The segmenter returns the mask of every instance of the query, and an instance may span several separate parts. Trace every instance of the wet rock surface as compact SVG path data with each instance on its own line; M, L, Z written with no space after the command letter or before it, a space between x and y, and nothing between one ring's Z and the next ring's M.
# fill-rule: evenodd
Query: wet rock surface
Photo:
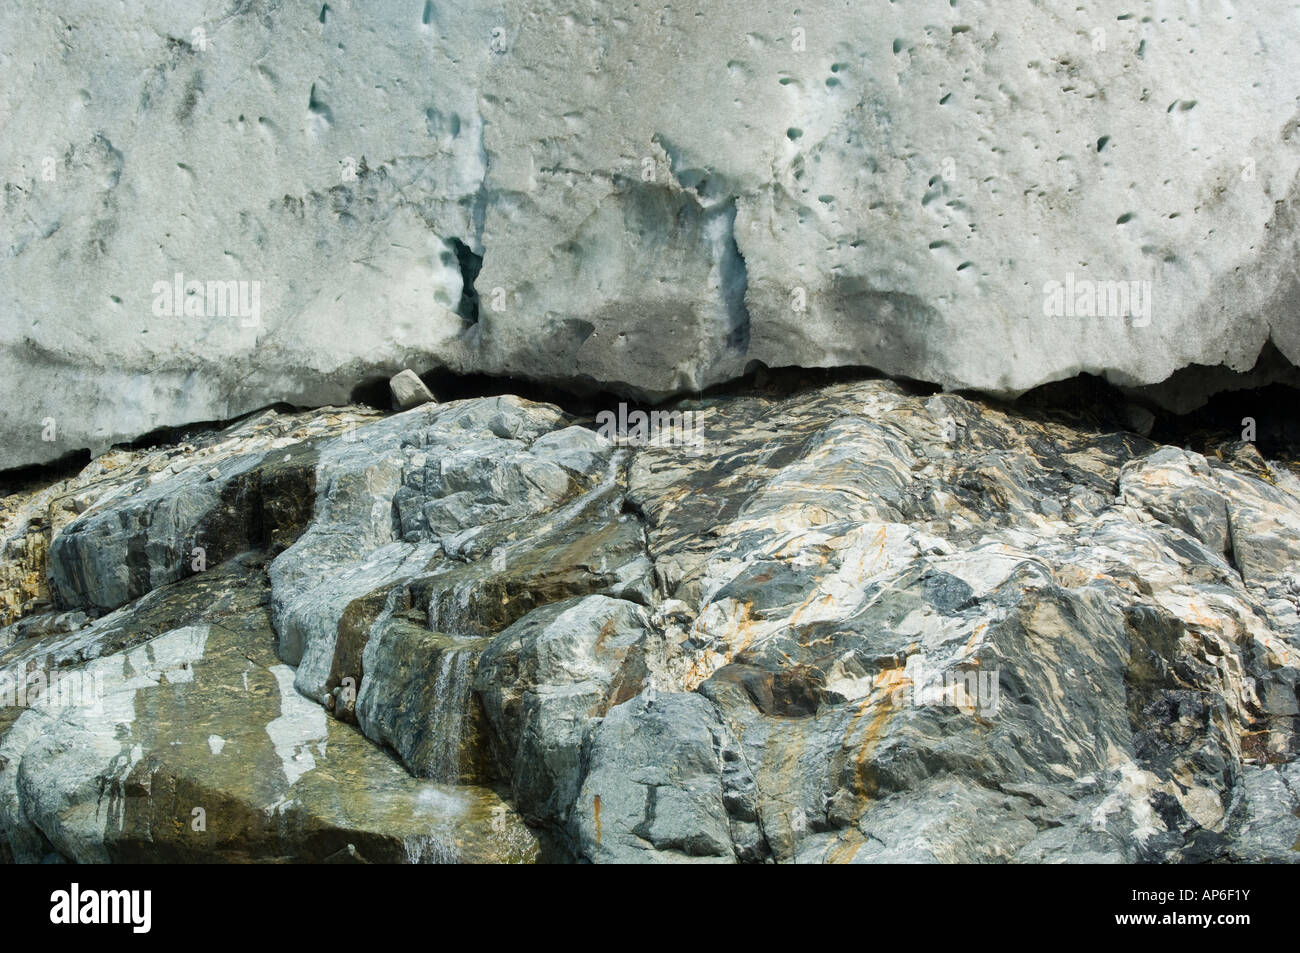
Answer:
M94 503L47 534L50 604L33 603L0 633L0 672L101 675L106 689L101 712L41 705L0 709L0 835L16 859L161 859L574 860L598 862L874 862L1293 861L1299 859L1300 484L1295 467L1242 444L1180 449L1064 414L1030 413L878 379L726 394L677 404L658 440L600 432L596 421L512 396L461 400L311 431L289 446L248 446L140 486L137 476L71 478L61 494L98 480ZM207 565L176 569L196 538L209 540ZM190 829L192 807L207 806L207 838ZM5 506L50 508L42 490Z
M105 617L71 639L35 639L7 658L7 671L50 670L58 679L81 678L86 691L77 704L37 704L22 711L0 739L0 821L16 860L29 862L54 857L77 862L319 862L346 856L350 862L521 862L536 859L538 842L500 797L485 788L443 786L414 779L384 752L293 690L293 671L278 659L269 619L264 566L243 557L202 576L158 590L130 609Z

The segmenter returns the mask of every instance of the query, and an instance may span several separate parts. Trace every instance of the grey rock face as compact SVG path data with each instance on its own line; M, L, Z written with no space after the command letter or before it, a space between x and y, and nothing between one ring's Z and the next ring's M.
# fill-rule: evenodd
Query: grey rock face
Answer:
M644 607L598 594L549 605L531 612L493 639L478 661L474 684L497 738L502 758L501 770L510 780L515 800L528 815L541 820L564 817L577 798L582 775L581 741L589 722L642 692L650 674L644 654L652 627Z
M59 7L66 28L52 32L39 5L12 5L0 17L6 63L3 228L9 239L0 285L12 291L0 316L0 441L12 466L44 461L184 422L225 419L280 400L300 406L346 401L356 381L439 367L665 395L728 380L751 366L873 366L898 375L1006 395L1089 370L1123 385L1152 384L1191 364L1249 370L1269 341L1286 360L1300 360L1293 282L1300 36L1276 26L1292 15L1283 0L1195 5L1141 18L1118 0L1089 0L1066 15L1027 0L931 6L877 1L763 7L727 0L690 15L631 4L575 14L563 4L360 5L238 7L207 1L165 11L131 0L106 17L96 3L72 0Z
M1231 549L1227 499L1216 487L1208 462L1198 454L1185 453L1173 448L1164 448L1131 465L1121 477L1120 488L1125 501L1146 511L1157 520L1181 530L1196 539L1213 553L1225 554Z
M1230 859L1253 863L1295 863L1296 844L1300 841L1300 797L1297 793L1297 773L1294 763L1288 765L1245 768L1232 815L1228 850Z
M660 694L652 701L642 697L618 707L603 721L590 746L589 768L572 820L578 854L596 862L668 862L684 860L715 862L764 859L765 851L757 816L754 780L743 768L743 752L710 703L701 695Z
M0 827L14 856L163 857L183 847L149 840L133 817L161 817L165 797L132 774L118 780L132 810L118 820L88 819L88 791L108 783L126 731L150 755L156 790L196 777L243 805L265 805L293 790L327 829L330 858L351 843L365 858L420 857L564 858L598 862L1004 862L1294 861L1300 719L1300 469L1240 443L1181 449L1048 414L1026 415L952 395L921 396L896 383L872 380L785 391L759 389L680 404L667 434L612 435L553 406L504 396L422 406L348 429L305 422L299 447L230 446L211 482L201 461L141 488L134 470L98 480L84 510L46 537L58 592L76 594L85 617L57 607L30 612L0 632L0 673L90 667L143 672L129 690L159 692L193 675L200 698L243 673L274 680L280 708L206 714L230 762L154 744L200 702L140 706L125 729L111 712L72 724L17 705L0 709L1 802ZM113 591L112 558L195 532L212 526L217 557L198 573L138 572ZM315 849L273 838L241 807L229 847L202 855L234 860L245 837L251 856L312 856ZM324 802L331 784L364 799L377 756L386 813L345 817ZM256 736L280 756L283 782L253 792L240 780L257 751L229 739ZM244 519L221 518L222 486L257 487L235 511ZM422 842L411 796L445 806ZM165 661L203 632L189 671ZM217 647L224 676L203 682ZM424 790L472 800L464 810ZM293 778L304 750L317 766ZM60 493L88 494L76 477ZM329 751L348 752L336 775Z

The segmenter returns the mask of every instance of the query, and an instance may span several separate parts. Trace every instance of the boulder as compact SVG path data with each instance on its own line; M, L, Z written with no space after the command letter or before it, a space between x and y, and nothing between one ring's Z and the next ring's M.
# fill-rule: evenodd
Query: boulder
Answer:
M409 369L405 369L390 379L389 386L393 401L394 409L401 411L407 410L425 403L436 402L436 398L415 372Z

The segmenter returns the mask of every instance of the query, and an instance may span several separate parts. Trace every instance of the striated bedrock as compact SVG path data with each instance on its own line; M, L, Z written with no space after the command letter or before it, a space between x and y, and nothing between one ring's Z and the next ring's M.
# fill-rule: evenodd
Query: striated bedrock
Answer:
M952 4L711 2L706 9L612 5L394 3L115 5L70 0L55 14L29 3L0 11L3 225L8 251L0 261L0 440L7 467L42 462L185 422L225 420L281 400L305 407L346 401L355 382L409 368L495 373L661 398L732 378L751 366L873 366L889 374L1005 395L1087 371L1124 386L1158 383L1189 364L1247 371L1270 341L1287 361L1300 361L1294 273L1300 35L1276 27L1294 12L1281 0L1147 9L1113 0L1082 0L1066 10L1025 0Z
M761 389L678 404L660 431L611 441L590 420L516 397L475 398L369 419L349 410L261 417L183 449L141 452L156 481L92 466L45 502L76 498L82 510L68 522L6 529L40 537L51 596L0 632L0 674L40 684L97 672L107 696L99 711L0 700L0 843L13 858L158 859L576 860L598 862L1300 861L1300 482L1294 462L1266 459L1247 442L1181 449L1047 413L1031 416L877 379L781 392ZM233 508L223 492L195 492L194 467L258 491ZM201 532L228 542L200 569L187 557ZM208 834L191 830L193 807L205 806ZM126 552L129 572L93 555ZM294 513L269 533L266 512ZM265 446L295 431L305 435L293 446Z

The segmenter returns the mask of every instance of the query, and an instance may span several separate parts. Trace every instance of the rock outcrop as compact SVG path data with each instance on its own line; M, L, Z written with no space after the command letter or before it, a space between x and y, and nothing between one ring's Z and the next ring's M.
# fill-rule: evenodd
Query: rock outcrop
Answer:
M0 635L0 670L8 682L50 686L45 704L12 697L0 711L0 842L15 859L454 859L679 862L1297 861L1300 838L1300 469L1241 443L1183 449L1055 413L1019 411L878 379L782 390L757 389L680 403L652 418L622 409L594 420L512 396L459 400L369 419L347 411L267 416L182 450L137 452L158 479L139 477L124 451L120 476L93 465L53 496L83 500L80 514L43 534L51 604L32 602ZM65 683L89 690L98 709L58 704ZM5 510L34 512L49 490ZM207 833L193 830L193 808L204 807ZM187 558L206 539L206 564Z
M494 4L231 4L209 0L177 6L68 0L55 15L37 3L0 10L4 191L0 214L9 250L0 262L0 467L47 462L187 422L227 420L282 400L301 407L345 402L360 379L381 383L402 368L508 375L659 399L734 378L752 366L873 366L889 374L1006 396L1087 371L1123 386L1154 384L1189 366L1245 371L1271 346L1285 371L1300 359L1294 272L1300 43L1286 2L1166 5L1155 12L1117 0L1080 0L1067 10L1027 0L963 0L962 4L713 2L698 10L635 4L585 9L534 0ZM1199 372L1156 396L1192 403L1215 376Z

